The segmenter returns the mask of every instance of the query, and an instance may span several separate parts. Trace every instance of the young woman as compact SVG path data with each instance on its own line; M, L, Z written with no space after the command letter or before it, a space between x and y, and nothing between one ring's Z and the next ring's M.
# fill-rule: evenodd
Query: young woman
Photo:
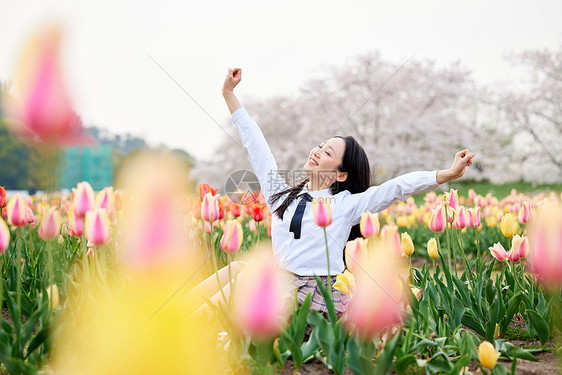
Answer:
M456 154L452 167L445 170L411 172L388 181L379 186L370 187L370 171L368 159L363 149L353 137L334 137L324 141L312 149L303 167L309 177L294 187L288 186L278 173L276 162L262 133L255 121L249 116L234 94L234 89L241 80L242 70L229 68L222 90L227 105L231 113L258 179L269 209L272 213L272 225L271 232L273 253L282 268L288 271L293 285L297 290L297 298L301 304L308 293L312 292L312 309L322 313L327 310L314 276L318 276L327 286L327 277L331 276L333 285L337 273L342 273L345 269L343 252L347 241L356 237L362 213L366 211L378 212L390 206L394 201L407 199L410 195L429 191L448 181L461 177L466 167L471 165L475 154L465 149ZM331 275L328 274L324 233L323 228L316 225L312 215L311 200L320 197L329 198L333 221L326 229L327 233ZM214 301L221 298L214 275L192 291L211 297ZM342 293L334 288L332 293L336 310L340 316L346 308ZM228 294L228 274L221 270L219 275ZM234 267L237 273L241 265L235 262Z

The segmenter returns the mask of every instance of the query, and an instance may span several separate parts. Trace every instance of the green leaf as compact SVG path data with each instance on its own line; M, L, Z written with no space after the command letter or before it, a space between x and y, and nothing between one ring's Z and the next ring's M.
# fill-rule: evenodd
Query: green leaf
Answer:
M464 314L462 320L462 324L463 324L467 327L475 331L481 335L484 336L486 335L486 331L482 324L475 318L473 313L471 310L467 309Z
M337 315L335 311L335 307L332 299L326 287L323 283L318 276L315 276L316 281L319 288L324 298L327 310L327 312L329 319L331 323L335 323L337 319Z
M380 375L387 374L392 366L393 361L394 353L398 345L399 341L401 337L401 330L394 335L393 339L390 339L384 347L376 362L376 366L375 373L376 375Z
M396 361L396 372L399 373L404 373L409 366L417 363L415 355L409 354L402 357Z
M48 330L46 329L41 329L33 338L30 343L28 349L28 356L32 353L43 344L48 337Z
M371 359L364 354L363 343L359 341L355 338L350 338L347 343L348 361L348 367L356 374L373 374L375 370L375 367Z
M533 310L527 309L526 311L528 315L531 322L537 331L540 340L542 344L543 344L550 339L550 328L547 322L543 318L543 317Z
M531 353L526 350L516 346L508 342L504 342L504 346L502 352L511 358L518 358L536 362L538 361Z

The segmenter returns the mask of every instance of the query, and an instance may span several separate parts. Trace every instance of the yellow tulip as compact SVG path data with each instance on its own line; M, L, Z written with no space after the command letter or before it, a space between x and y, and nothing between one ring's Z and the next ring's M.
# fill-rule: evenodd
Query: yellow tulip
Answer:
M412 255L414 251L414 247L413 242L411 238L408 233L402 233L401 244L403 252L408 256Z
M493 369L495 367L499 354L495 349L495 348L489 341L485 341L480 344L478 350L478 354L480 363L485 367L489 369Z
M510 238L514 236L516 232L517 228L516 222L511 213L508 213L503 216L500 226L502 232L505 237Z
M49 301L49 305L51 309L52 310L57 309L56 308L59 304L59 292L58 288L56 284L53 284L48 287L47 288L47 292Z
M438 250L437 243L435 238L431 238L428 242L427 248L428 254L431 258L436 258L438 255Z

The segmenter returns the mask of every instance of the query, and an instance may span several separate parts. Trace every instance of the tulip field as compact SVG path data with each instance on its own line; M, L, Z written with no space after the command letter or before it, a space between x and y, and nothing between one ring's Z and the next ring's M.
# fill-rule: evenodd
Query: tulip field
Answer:
M336 314L329 287L319 283L328 307L325 315L311 309L311 296L297 303L271 255L271 215L260 193L237 203L205 184L199 186L199 195L190 195L174 181L175 170L166 163L152 166L154 174L164 174L162 178L139 177L132 168L131 188L119 190L108 187L96 193L86 181L77 185L70 195L8 196L0 187L0 253L1 269L0 374L69 373L115 374L134 373L336 373L373 374L396 373L517 373L520 367L548 354L553 368L561 344L557 340L561 327L562 237L562 209L559 193L524 195L515 191L501 200L491 195L481 196L472 191L465 197L452 190L443 194L427 193L419 206L412 197L377 214L365 212L360 225L362 237L346 243L346 272L337 276L333 287L346 295L348 310L340 317ZM215 297L197 295L192 288L209 277L222 287ZM329 207L316 207L314 213L324 212L322 227L330 232ZM226 266L228 277L216 272Z

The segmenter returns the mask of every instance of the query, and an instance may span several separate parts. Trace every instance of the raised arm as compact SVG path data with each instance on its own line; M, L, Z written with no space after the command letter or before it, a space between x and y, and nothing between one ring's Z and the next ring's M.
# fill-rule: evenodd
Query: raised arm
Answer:
M283 178L279 175L276 162L273 155L261 130L255 121L246 111L242 106L233 91L236 86L241 80L241 69L238 68L234 69L229 69L227 76L224 82L222 92L232 117L233 122L235 123L243 143L247 150L253 168L269 208L273 211L269 203L270 197L276 192L285 189L289 187Z
M242 106L235 95L233 91L236 86L240 83L241 79L242 72L240 68L233 69L228 69L227 75L223 84L222 93L227 105L230 112L232 114Z
M448 169L429 172L425 171L411 172L388 181L378 186L371 187L362 193L345 195L342 201L349 222L354 225L360 223L361 213L368 210L372 212L379 212L390 206L397 200L404 200L413 194L422 193L433 190L443 183L459 178L464 174L466 167L472 165L472 158L476 155L466 149L456 153L452 167Z

